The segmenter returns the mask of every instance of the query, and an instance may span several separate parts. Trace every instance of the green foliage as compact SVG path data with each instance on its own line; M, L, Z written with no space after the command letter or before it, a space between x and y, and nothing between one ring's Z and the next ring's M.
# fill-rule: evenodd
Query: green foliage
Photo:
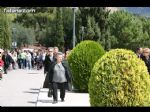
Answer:
M63 48L64 44L64 35L63 26L62 13L62 8L58 7L60 8L56 8L56 20L55 18L56 21L55 22L56 26L54 38L55 38L54 44L55 42L55 46L58 46L61 50Z
M147 68L142 60L138 58L137 57L135 53L129 50L121 49L116 49L108 52L99 59L95 64L92 70L90 79L89 80L89 90L90 100L91 106L112 106L110 107L119 106L150 106L150 79L149 74Z
M63 25L64 31L65 43L64 44L66 45L63 45L67 48L71 48L72 47L72 43L71 45L72 41L72 35L73 29L72 31L73 25L73 17L72 19L73 15L73 12L70 7L62 7L62 13Z
M31 45L35 42L35 37L34 30L31 28L26 28L20 24L16 23L14 24L12 24L12 29L15 28L15 30L13 30L12 41L16 41L19 48L20 46L21 48L21 46L26 44Z
M71 70L72 70L73 80L74 87L80 91L87 92L88 90L88 83L92 68L95 63L105 52L101 45L96 42L88 40L84 41L83 41L76 46L71 52L71 53L68 58L68 60Z
M47 33L47 28L49 24L50 27L49 23L54 20L56 13L56 9L54 7L23 7L25 10L25 8L29 9L31 8L31 9L33 8L37 11L34 13L26 13L18 14L16 19L13 21L16 23L22 24L25 27L34 29L35 30L34 34L35 32L35 40L42 44L43 46L44 44L47 45L48 41L47 43L48 38L47 40L48 37L46 37Z
M117 43L112 43L112 48L126 48L135 50L138 47L144 46L145 42L149 40L149 37L145 31L143 31L143 27L144 28L141 20L137 17L127 12L121 11L117 11L110 15L109 19L110 29L111 35L115 37L116 38L115 42Z
M110 49L111 46L109 48L107 43L110 43L111 38L109 31L108 33L109 29L108 23L109 19L108 20L109 16L109 10L106 9L106 7L79 7L80 12L79 15L80 19L81 17L80 24L85 27L86 27L85 32L84 40L90 40L88 39L92 40L97 41L107 50ZM110 45L112 44L108 44Z
M94 29L94 25L95 23L94 18L88 17L87 27L87 31L85 36L87 40L92 40L95 34ZM93 25L92 23L93 21Z
M47 24L44 24L48 22L47 21L54 19L55 12L55 8L53 7L23 7L23 9L28 8L26 9L31 9L33 8L37 11L34 13L26 13L18 14L16 19L15 17L14 23L15 22L22 23L23 25L24 26L32 28L36 28L36 24L38 23L40 27L40 29L44 29L45 28Z
M7 49L9 49L11 46L11 35L10 22L8 16L3 12L4 8L0 8L0 48Z
M35 32L36 41L37 41L43 45L44 45L47 47L53 46L57 46L61 49L64 45L64 43L66 47L70 47L71 43L72 35L72 12L71 8L67 7L58 7L60 8L52 7L34 7L34 9L37 11L34 13L25 13L17 15L17 17L15 20L15 22L19 22L19 23L23 24L23 26L27 27L34 28ZM64 41L64 36L68 38L66 38L66 44ZM23 7L26 8L31 8L33 7Z
M150 19L142 17L138 17L141 19L143 26L143 31L145 34L147 38L148 36L148 40L144 40L146 41L142 43L145 45L142 47L147 46L145 47L150 47Z

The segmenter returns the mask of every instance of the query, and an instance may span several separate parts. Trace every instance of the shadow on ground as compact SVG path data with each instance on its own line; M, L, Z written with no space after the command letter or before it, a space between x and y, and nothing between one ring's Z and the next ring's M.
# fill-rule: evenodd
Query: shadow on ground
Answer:
M38 73L26 73L29 74L40 74Z
M39 91L41 89L39 88L30 88L30 90Z
M38 102L47 103L53 103L53 100L38 100Z
M34 101L28 101L28 103L36 104L38 102Z
M40 92L34 92L28 91L24 91L24 93L29 93L34 94L38 94Z

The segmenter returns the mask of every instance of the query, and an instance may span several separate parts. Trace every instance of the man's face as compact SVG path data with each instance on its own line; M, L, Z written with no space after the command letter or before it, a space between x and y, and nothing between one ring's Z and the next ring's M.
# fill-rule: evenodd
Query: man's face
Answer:
M57 62L62 62L63 56L64 55L57 55Z
M146 51L143 51L143 55L146 57L150 56L149 55L149 51L148 50L144 50Z
M58 53L58 48L55 48L54 51L54 53Z
M48 54L52 56L53 54L53 49L49 49L48 52Z

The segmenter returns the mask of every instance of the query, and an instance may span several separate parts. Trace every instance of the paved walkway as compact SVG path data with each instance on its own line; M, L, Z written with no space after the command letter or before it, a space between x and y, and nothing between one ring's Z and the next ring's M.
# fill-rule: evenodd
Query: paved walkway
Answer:
M2 80L0 80L0 106L36 106L37 98L40 90L41 84L42 84L44 79L43 70L38 71L36 70L21 70L17 69L19 70L13 70L8 72L8 74L4 74Z

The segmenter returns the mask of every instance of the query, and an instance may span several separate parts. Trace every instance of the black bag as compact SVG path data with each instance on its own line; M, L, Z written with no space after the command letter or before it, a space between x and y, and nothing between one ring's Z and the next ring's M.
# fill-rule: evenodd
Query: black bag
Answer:
M52 97L53 93L52 86L52 84L49 84L49 86L48 97Z

